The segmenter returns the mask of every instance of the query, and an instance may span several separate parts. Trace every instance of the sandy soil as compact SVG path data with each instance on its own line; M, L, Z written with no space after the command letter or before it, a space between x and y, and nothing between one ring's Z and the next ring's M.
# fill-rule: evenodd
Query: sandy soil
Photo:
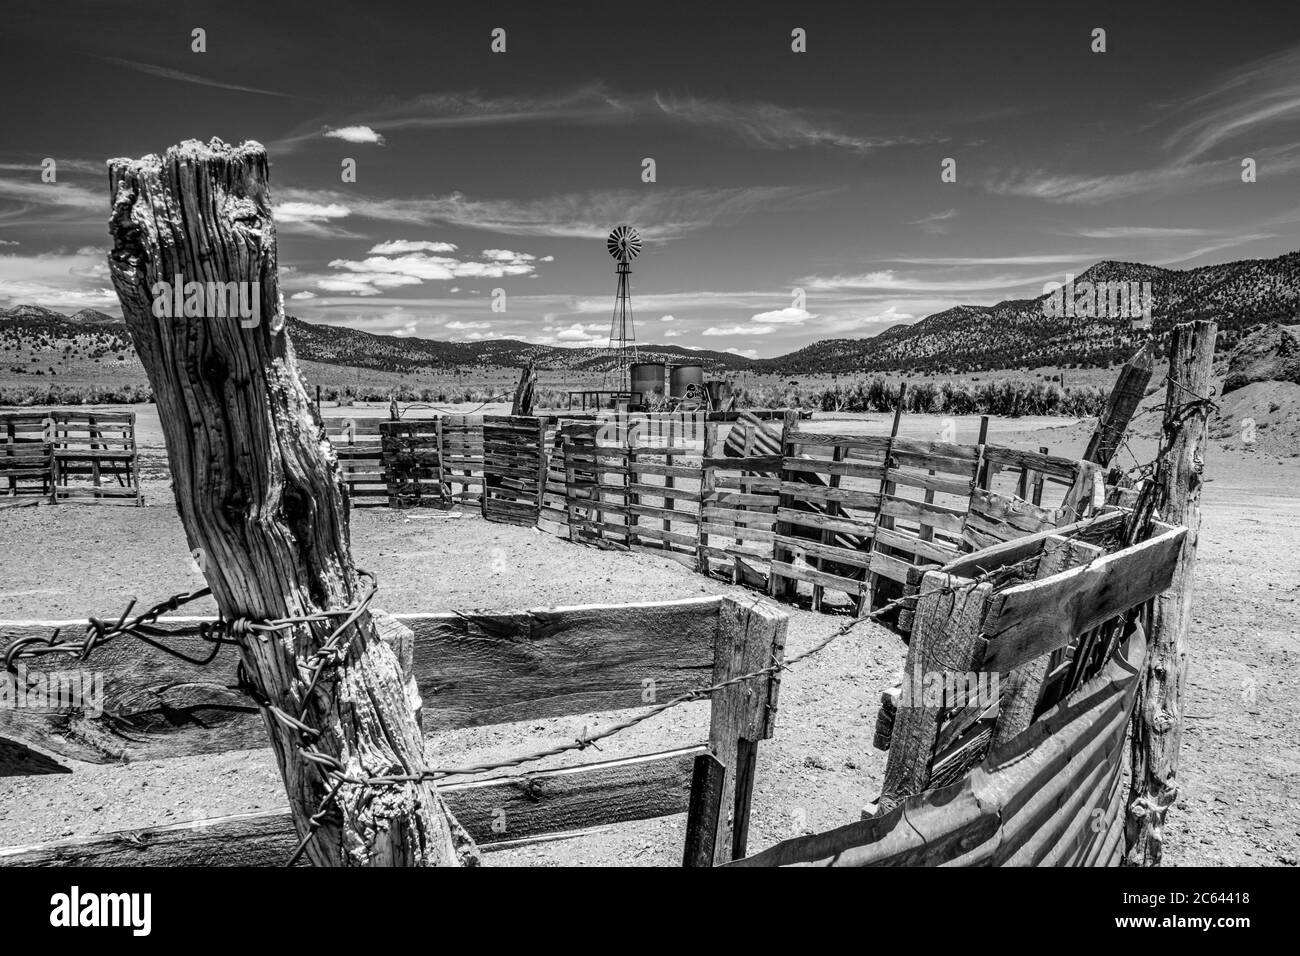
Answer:
M1174 864L1295 865L1300 861L1300 750L1298 736L1300 593L1300 459L1270 442L1269 448L1215 447L1209 461L1191 648L1181 799L1170 816L1167 857ZM569 544L529 529L487 523L471 513L460 518L412 517L380 509L354 512L353 536L356 561L379 575L382 607L392 611L515 607L678 598L733 590L652 554L609 554ZM777 733L760 754L750 846L753 851L799 832L827 829L857 819L860 807L878 794L884 761L870 746L878 697L903 666L905 647L885 629L864 624L785 676ZM148 507L64 506L0 510L0 618L79 618L120 609L130 593L147 601L199 585L159 461L145 471ZM0 778L0 843L11 845L283 806L281 786L266 750L116 766L78 766L72 775ZM491 854L489 864L677 865L685 820L679 816ZM460 732L431 741L441 755L504 756L566 738L607 721L584 716ZM707 736L707 709L699 703L663 715L608 743L602 758L698 742ZM991 433L1000 441L1078 455L1091 428L1071 420L995 420ZM787 652L795 654L831 633L845 618L792 609ZM820 429L888 430L887 416L854 416L854 422L816 423ZM905 417L904 434L935 438L944 424L936 416ZM1153 450L1148 423L1131 445L1143 461ZM958 419L958 441L973 441L977 419ZM158 452L142 421L142 443Z

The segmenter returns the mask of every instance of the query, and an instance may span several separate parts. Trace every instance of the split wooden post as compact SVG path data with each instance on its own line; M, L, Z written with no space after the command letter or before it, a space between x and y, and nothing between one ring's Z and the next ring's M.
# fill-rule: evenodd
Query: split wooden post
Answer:
M905 382L900 382L900 388L891 428L889 442L885 452L881 479L879 488L880 500L875 517L876 527L891 530L896 526L894 518L883 514L886 499L892 496L896 489L895 483L889 480L889 474L893 466L893 444L899 433L907 386ZM875 592L880 577L879 573L868 570L864 575L865 585L857 601L856 614L860 616L871 611L875 603ZM869 547L873 551L877 546L873 539Z
M1099 419L1084 456L1084 460L1097 463L1104 468L1108 467L1123 440L1125 433L1138 405L1144 396L1146 387L1151 379L1154 360L1154 343L1148 342L1128 360L1121 370L1102 414Z
M726 769L714 853L715 866L742 857L746 850L752 792L759 740L773 736L780 679L778 672L732 684L714 693L709 740L710 750ZM725 601L720 608L713 683L717 684L760 670L782 660L788 617L767 601L756 600L751 603Z
M908 796L922 792L929 784L932 760L944 707L925 700L924 689L934 683L946 687L946 674L966 674L978 670L982 653L980 637L992 595L992 585L961 578L938 571L926 571L922 579L904 673L902 691L894 722L882 793L876 809L882 816Z
M726 777L726 768L716 757L705 752L694 759L690 800L687 816L683 861L683 867L713 867L714 857Z
M713 456L717 438L717 423L706 420L704 427L703 450L702 459L706 462L701 471L699 517L697 524L697 571L708 576L711 572L711 565L708 554L709 533L705 529L706 521L706 510L716 487L716 468L707 463Z
M364 592L349 551L349 517L337 463L327 452L285 330L266 150L255 142L233 148L215 139L208 145L190 140L158 156L110 161L112 251L108 263L130 333L152 387L165 437L178 509L190 546L206 555L206 577L223 619L264 621L345 609ZM424 740L399 660L380 634L374 615L363 610L343 631L341 660L324 664L317 681L306 665L342 619L295 624L283 631L239 636L239 655L248 680L261 698L311 727L310 745L353 778L424 772ZM298 832L307 835L310 819L319 812L319 828L305 846L308 859L316 865L453 865L473 858L473 844L445 808L432 782L396 783L379 789L338 783L303 752L304 734L264 709L264 717ZM167 294L192 297L170 285L177 281L200 288L243 289L258 321L212 309L213 294L197 309L203 316L155 317L154 304Z
M783 461L794 456L794 442L790 436L798 427L799 415L797 410L786 409L784 413L780 442ZM797 593L797 586L792 580L781 576L769 570L769 595L780 600L792 600ZM794 495L779 492L777 514L783 509L796 507ZM788 549L776 543L774 534L772 549L772 562L785 561ZM779 474L781 485L785 483L787 474L783 464ZM779 533L781 521L777 520L775 527Z
M1176 326L1172 331L1164 417L1164 454L1149 489L1162 522L1187 528L1170 587L1151 602L1148 660L1135 711L1131 752L1132 776L1125 827L1126 862L1131 865L1159 866L1163 855L1163 827L1167 812L1178 797L1177 776L1182 727L1182 697L1187 661L1186 636L1191 617L1192 583L1201 520L1200 503L1210 407L1211 381L1217 326L1213 320L1203 320ZM1140 501L1133 518L1141 519L1149 512Z

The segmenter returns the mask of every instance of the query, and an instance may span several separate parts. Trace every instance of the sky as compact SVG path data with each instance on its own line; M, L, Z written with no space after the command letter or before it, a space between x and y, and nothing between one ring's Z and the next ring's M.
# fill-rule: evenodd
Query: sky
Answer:
M0 50L0 308L28 302L70 312L86 307L121 314L107 273L107 158L158 153L185 139L258 140L270 153L282 289L292 315L378 333L463 341L504 337L571 347L608 344L616 274L603 240L614 225L632 224L646 242L630 276L637 340L769 357L827 337L865 337L953 306L1032 296L1105 258L1182 268L1300 249L1300 7L1293 3L962 4L772 3L425 3L5 2ZM42 181L44 160L54 159L55 182ZM1254 160L1255 182L1243 182L1244 159ZM347 159L355 161L355 182L342 181ZM504 53L492 50L496 30L504 30Z

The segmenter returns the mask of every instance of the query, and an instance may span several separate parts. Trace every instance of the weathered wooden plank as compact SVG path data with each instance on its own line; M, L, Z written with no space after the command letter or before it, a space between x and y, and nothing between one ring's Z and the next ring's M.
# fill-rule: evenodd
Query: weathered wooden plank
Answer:
M985 460L994 466L1008 468L1025 468L1071 482L1077 471L1078 461L1010 447L989 444L985 446Z
M726 769L722 800L724 811L719 817L714 856L715 864L722 864L743 854L746 843L758 741L773 736L780 684L779 671L733 684L714 694L709 741L711 751ZM715 685L759 671L783 660L788 617L767 601L756 600L749 602L728 601L718 609L718 655L711 675Z
M702 687L712 666L718 605L726 599L712 597L656 604L562 608L494 614L485 612L395 616L415 631L415 676L425 703L423 715L426 732L515 720L641 706L642 680L653 679L661 694L671 695ZM265 730L255 705L236 690L235 653L223 646L211 663L201 668L126 637L100 647L80 666L71 657L47 656L28 668L30 674L86 670L102 675L102 714L93 717L71 704L54 713L0 708L0 737L31 744L61 757L90 762L159 758L266 746ZM0 622L0 647L22 636L48 637L57 628L76 634L85 622ZM173 634L163 640L192 657L204 659L211 648L195 636ZM158 625L165 633L193 627L205 618L169 618ZM527 679L502 681L501 674L527 675Z
M910 552L920 559L940 564L946 563L959 555L955 547L945 545L942 541L926 540L896 529L889 529L881 527L875 530L875 539L878 544Z
M1109 550L1117 544L1124 525L1124 513L1113 511L1071 525L1049 529L1005 542L957 558L942 567L945 572L964 577L975 577L983 573L1019 563L1037 554L1046 539L1055 535L1073 538L1100 545Z
M818 446L842 445L849 448L860 449L883 455L889 449L889 438L885 436L867 436L809 432L795 428L788 431L785 442L799 445Z
M671 751L548 771L462 783L441 783L438 791L476 842L482 845L514 841L537 835L670 815L687 810L691 771L697 757L708 754L704 745ZM0 866L282 866L298 841L290 814L272 810L25 846L0 848Z
M827 503L835 503L843 507L873 511L880 507L880 493L839 487L821 487L798 482L783 482L780 493L800 500Z
M809 539L777 534L773 540L782 547L803 555L821 558L840 563L864 568L868 567L871 559L871 553L867 551L856 551L823 543Z
M1187 529L1177 528L1134 546L1041 581L1035 581L1009 588L995 596L991 609L982 666L1004 672L1068 643L1070 639L1148 600L1169 587Z
M927 706L924 697L917 701L915 691L935 675L976 672L980 647L978 641L993 590L988 583L975 584L940 572L927 572L922 579L903 678L903 693L895 722L879 807L886 812L908 795L918 794L928 786L933 754L944 706Z
M899 518L929 525L939 530L956 535L961 533L965 516L964 512L931 503L889 496L885 496L880 505L880 513L881 517Z
M832 531L859 537L868 541L874 533L874 522L866 519L860 520L844 518L833 518L819 513L802 511L791 508L782 507L777 510L776 516L778 521L792 525Z
M831 476L835 475L875 480L880 479L884 473L884 464L873 464L850 460L831 461L792 457L779 461L780 467L786 471Z
M861 594L866 586L866 581L847 578L809 567L801 567L782 561L773 560L770 564L770 574L842 591L853 596Z
M1053 656L1048 654L1027 662L1012 671L1003 686L1000 712L994 728L993 746L1001 745L1025 730L1034 718ZM1101 548L1076 540L1055 535L1046 539L1034 576L1036 580L1044 580L1071 568L1083 566L1103 556L1105 552Z
M913 565L909 562L877 550L872 552L872 562L870 568L871 573L903 584L907 582L910 569Z
M688 810L682 867L711 867L714 861L716 838L718 833L725 787L726 767L711 754L706 753L696 756L692 776L690 805Z

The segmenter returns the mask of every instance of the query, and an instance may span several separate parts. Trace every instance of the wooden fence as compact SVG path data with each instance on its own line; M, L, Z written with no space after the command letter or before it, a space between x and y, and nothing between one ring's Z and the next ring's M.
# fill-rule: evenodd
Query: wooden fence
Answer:
M385 505L389 497L386 469L380 428L382 420L362 417L324 417L322 422L338 460L342 479L348 491L351 504L358 507Z
M0 492L18 501L117 500L143 505L136 439L136 417L134 412L87 412L49 409L0 414Z
M1187 529L1156 523L1147 540L1121 548L1127 512L1113 511L1084 522L992 547L923 572L902 684L886 693L877 726L877 745L890 751L881 796L872 817L830 831L786 841L735 865L1117 865L1122 855L1124 735L1132 715L1146 655L1141 609L1170 586Z
M768 603L710 597L662 603L587 606L514 612L434 613L378 618L383 633L394 619L414 631L414 641L395 648L420 690L425 733L639 708L759 670L783 654L787 617ZM766 675L738 683L712 696L708 733L677 749L530 773L439 784L439 791L476 841L491 845L558 832L692 811L694 846L708 849L703 864L726 862L744 855L758 745L774 731L780 679ZM46 656L32 660L25 676L48 683L69 666L103 675L102 714L90 717L78 701L40 711L0 708L0 754L45 751L68 763L157 759L266 746L264 723L255 705L237 689L237 652L224 644L210 663L199 666L125 637L97 649L84 662ZM275 865L287 858L298 838L286 811L249 814L0 850L0 865ZM165 618L157 626L168 645L202 660L211 646L193 634L197 619ZM74 622L0 622L0 648L24 636L85 627ZM704 778L719 786L692 790L702 767L717 769ZM63 769L47 761L25 772Z
M777 599L859 610L901 593L916 566L945 563L960 554L1072 522L1103 504L1100 470L1090 463L982 442L972 445L898 438L899 418L888 436L860 436L810 430L796 412L774 422L745 411L722 423L710 415L644 414L575 420L554 416L454 416L402 421L326 419L351 491L361 502L382 499L393 507L446 507L477 502L486 519L535 527L577 542L607 548L652 550L699 570L765 591Z

